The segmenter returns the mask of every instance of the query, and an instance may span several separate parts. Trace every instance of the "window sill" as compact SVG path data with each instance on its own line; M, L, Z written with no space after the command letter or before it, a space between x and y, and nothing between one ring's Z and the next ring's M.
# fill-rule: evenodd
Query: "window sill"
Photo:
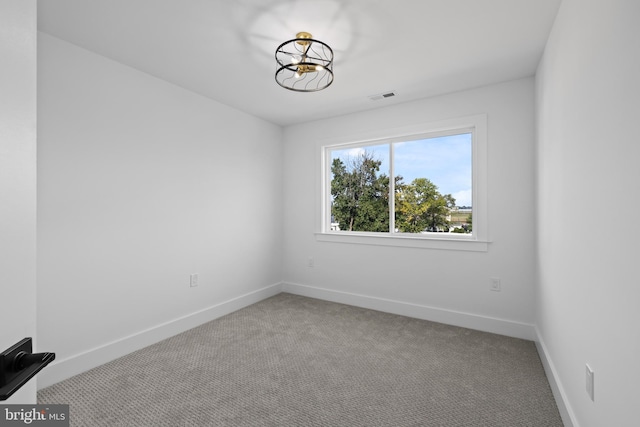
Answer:
M489 242L477 240L471 237L461 236L444 238L429 237L410 235L383 235L371 233L350 233L346 232L334 233L315 233L316 241L325 242L355 244L400 247L463 251L486 252L488 249Z

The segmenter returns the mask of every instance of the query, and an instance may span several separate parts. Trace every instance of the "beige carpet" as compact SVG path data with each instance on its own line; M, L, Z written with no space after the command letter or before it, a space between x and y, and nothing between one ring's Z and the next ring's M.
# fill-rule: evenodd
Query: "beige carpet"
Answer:
M287 294L281 294L41 390L38 394L39 403L70 403L71 426L175 427L180 426L442 426L534 427L563 426L533 342Z

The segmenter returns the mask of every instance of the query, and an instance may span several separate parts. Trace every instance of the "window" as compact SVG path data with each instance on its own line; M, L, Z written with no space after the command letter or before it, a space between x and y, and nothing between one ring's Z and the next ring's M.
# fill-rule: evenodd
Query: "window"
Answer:
M326 144L323 148L323 203L321 240L332 240L361 243L425 246L424 241L445 241L485 243L470 250L486 250L486 120L486 116L474 116L467 118L393 131L385 136ZM446 243L440 243L426 247L447 247ZM459 244L451 248L470 249Z

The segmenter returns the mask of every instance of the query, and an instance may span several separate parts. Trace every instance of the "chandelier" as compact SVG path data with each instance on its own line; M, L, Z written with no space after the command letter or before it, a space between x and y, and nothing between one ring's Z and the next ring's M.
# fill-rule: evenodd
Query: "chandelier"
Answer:
M315 92L326 88L333 83L333 51L327 44L313 39L311 34L306 32L298 32L295 39L284 42L276 49L275 56L277 67L275 75L276 82L281 86L287 89L300 92Z

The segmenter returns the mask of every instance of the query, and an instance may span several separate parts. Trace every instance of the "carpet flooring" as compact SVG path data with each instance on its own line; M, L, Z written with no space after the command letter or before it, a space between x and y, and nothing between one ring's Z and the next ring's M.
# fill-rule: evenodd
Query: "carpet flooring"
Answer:
M563 425L533 342L283 293L145 348L39 391L38 404L69 403L71 426L177 427L183 426L417 426L555 427Z

